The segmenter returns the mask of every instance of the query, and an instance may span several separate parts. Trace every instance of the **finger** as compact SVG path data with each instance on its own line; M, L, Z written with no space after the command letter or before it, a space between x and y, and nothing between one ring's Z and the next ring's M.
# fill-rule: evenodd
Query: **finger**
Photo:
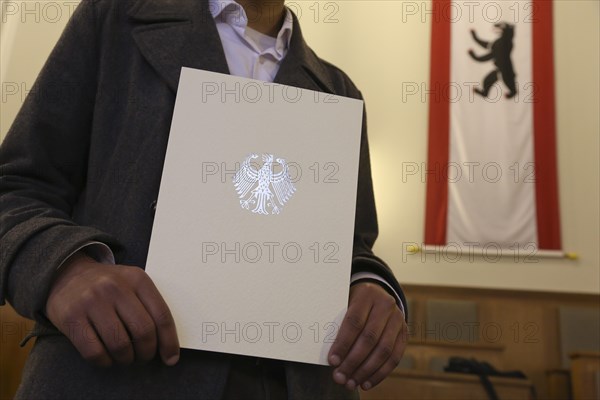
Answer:
M158 350L164 363L170 366L176 364L179 359L179 342L173 317L167 305L154 284L148 277L138 288L137 293L140 300L148 312L154 322L156 328L158 343Z
M76 349L85 360L100 367L107 367L112 364L112 360L91 323L87 319L84 322L69 324L69 332L67 335Z
M342 384L352 376L355 371L365 360L379 342L382 334L391 315L394 310L392 307L396 307L394 299L390 296L391 302L389 306L386 302L377 302L370 312L365 326L341 364L334 373L334 379L337 383ZM348 382L350 391L354 389L356 383ZM398 332L396 331L391 344L393 348L393 341Z
M366 359L350 376L349 384L351 380L354 386L361 385L367 378L371 376L386 363L392 355L396 341L404 327L404 323L401 312L397 310L389 318L379 341L373 350Z
M136 360L144 361L144 362L152 360L156 354L157 342L157 338L156 327L152 318L144 306L137 297L132 294L128 301L117 304L117 313L129 333L134 350Z
M375 373L364 382L361 386L363 390L368 390L372 388L377 385L384 379L396 368L400 361L404 352L406 345L405 335L401 332L396 339L394 346L394 349L391 356L389 358Z
M330 350L328 359L331 365L335 367L339 366L346 356L360 333L364 328L370 311L372 306L372 302L361 302L355 301L351 302L340 327L338 334Z
M130 337L121 320L112 306L100 306L89 311L89 319L106 350L114 362L121 364L129 364L133 362L134 358L134 352Z

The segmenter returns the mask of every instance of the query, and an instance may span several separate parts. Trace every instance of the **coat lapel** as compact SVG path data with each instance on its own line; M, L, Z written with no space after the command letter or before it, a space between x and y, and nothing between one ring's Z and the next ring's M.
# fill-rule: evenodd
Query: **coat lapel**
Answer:
M209 11L208 2L203 0L137 0L128 11L129 17L135 21L136 25L133 30L134 39L143 56L164 79L172 90L176 92L182 67L187 67L227 74L229 74L227 63L215 23Z
M304 40L297 17L292 12L293 20L293 30L288 51L281 63L280 68L273 82L296 87L335 94L335 90L328 73L325 67L312 50L308 46Z
M172 90L176 92L182 66L226 74L230 74L226 59L215 23L209 10L208 2L204 0L136 0L128 11L128 15L136 24L133 30L134 39L143 56L164 79ZM274 80L275 83L335 94L334 88L327 71L322 63L304 41L298 20L294 14L293 31L288 51Z

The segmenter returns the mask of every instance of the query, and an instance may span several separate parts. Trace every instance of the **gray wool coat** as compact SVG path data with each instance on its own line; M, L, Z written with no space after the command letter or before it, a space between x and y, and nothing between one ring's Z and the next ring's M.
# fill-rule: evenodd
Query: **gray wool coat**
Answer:
M100 369L86 363L70 343L42 314L54 271L70 253L88 241L101 241L111 246L118 264L145 266L153 220L153 206L157 198L181 66L229 73L220 38L205 0L82 0L38 78L0 149L0 302L9 301L20 314L36 320L36 342L27 363L17 397L25 399L72 398L124 399L129 398L152 399L215 399L221 396L228 375L229 355L183 349L180 361L175 367L165 367L157 360L148 364ZM274 82L361 99L360 92L342 71L318 58L304 41L296 18L289 49ZM377 231L366 130L363 125L352 271L372 271L385 278L403 298L401 289L389 268L371 252ZM285 364L289 399L351 398L357 396L332 382L331 368L290 362Z

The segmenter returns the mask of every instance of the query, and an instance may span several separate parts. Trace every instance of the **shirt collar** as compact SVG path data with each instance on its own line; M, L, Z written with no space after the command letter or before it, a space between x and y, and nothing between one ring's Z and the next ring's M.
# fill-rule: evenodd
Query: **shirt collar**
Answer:
M222 22L245 29L248 23L248 18L242 6L233 0L208 0L210 13L215 21ZM282 57L290 45L293 27L293 19L291 11L285 6L285 17L281 28L277 35L275 49L279 57Z

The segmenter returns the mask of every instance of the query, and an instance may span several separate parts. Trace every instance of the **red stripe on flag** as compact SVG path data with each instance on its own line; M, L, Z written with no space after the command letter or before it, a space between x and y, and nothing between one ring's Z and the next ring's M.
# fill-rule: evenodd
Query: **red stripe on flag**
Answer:
M535 183L538 241L538 248L543 249L561 249L560 225L556 152L555 96L554 87L553 19L552 2L547 0L533 0L533 69L534 91L533 114L534 138Z
M451 33L450 16L444 14L451 10L451 0L433 0L433 17L432 28L430 90L440 96L430 96L429 109L429 131L426 208L425 225L425 244L445 245L448 203L448 183L442 174L449 161L449 144L450 104L448 96L442 96L443 91L449 87L450 75L450 67Z

